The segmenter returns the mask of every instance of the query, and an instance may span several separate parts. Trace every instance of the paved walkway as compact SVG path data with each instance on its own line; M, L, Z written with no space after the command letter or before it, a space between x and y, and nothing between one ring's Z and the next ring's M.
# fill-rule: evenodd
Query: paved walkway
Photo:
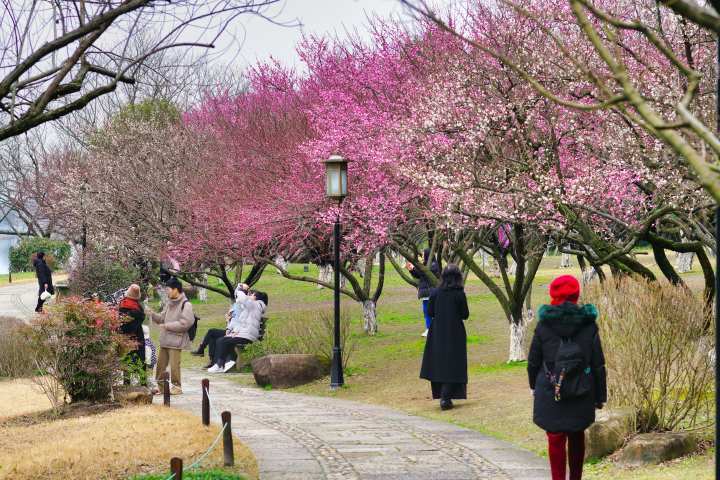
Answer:
M37 301L38 288L36 282L27 282L23 283L11 284L0 287L0 316L6 316L18 318L26 321L32 318Z
M261 480L375 479L380 480L455 480L478 479L519 480L547 480L549 475L546 461L527 451L471 430L406 414L382 407L341 400L245 387L217 375L209 375L199 370L183 370L183 395L171 397L173 406L192 411L200 416L201 400L201 379L210 377L211 419L219 424L219 411L231 411L233 431L254 453L258 460Z

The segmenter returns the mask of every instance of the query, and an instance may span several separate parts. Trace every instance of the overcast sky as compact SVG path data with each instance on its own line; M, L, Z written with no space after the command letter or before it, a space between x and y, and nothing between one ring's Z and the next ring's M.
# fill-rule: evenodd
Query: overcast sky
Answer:
M295 47L304 34L345 36L346 32L357 29L361 33L366 32L367 16L377 15L386 18L394 15L408 17L399 0L284 0L282 7L274 8L271 12L279 22L298 20L303 27L289 28L275 25L259 17L242 17L234 30L237 42L232 42L233 46L222 46L222 61L234 63L238 67L246 66L272 57L287 65L301 66L301 62L295 51ZM449 4L453 0L440 0L438 4ZM245 36L239 53L237 45Z

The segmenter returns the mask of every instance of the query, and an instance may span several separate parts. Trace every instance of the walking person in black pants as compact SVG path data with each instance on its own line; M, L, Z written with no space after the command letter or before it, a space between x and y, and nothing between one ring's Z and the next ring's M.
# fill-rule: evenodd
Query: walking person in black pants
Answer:
M45 291L47 291L50 295L54 294L54 289L51 271L45 260L45 254L42 250L36 253L36 257L33 261L33 265L35 269L39 287L38 300L35 310L35 312L41 313L43 310L43 305L46 300L42 298Z
M463 285L463 274L455 264L450 264L442 271L440 287L431 292L428 308L431 321L423 357L420 378L430 380L433 399L440 399L441 410L453 409L452 399L465 399L468 378L467 371L467 358L466 333L464 322L469 316L467 301Z

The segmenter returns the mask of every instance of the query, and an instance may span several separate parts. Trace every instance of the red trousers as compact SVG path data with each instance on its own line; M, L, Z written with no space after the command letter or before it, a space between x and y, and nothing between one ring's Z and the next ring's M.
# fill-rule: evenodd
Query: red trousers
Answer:
M547 432L549 456L551 470L552 480L566 480L566 473L568 462L570 474L569 480L581 480L585 449L584 436L584 432L560 433L555 433Z

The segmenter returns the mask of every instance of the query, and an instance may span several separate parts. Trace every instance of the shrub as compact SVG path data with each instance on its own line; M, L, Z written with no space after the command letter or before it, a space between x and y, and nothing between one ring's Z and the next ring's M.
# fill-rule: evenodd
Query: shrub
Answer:
M31 337L36 354L35 361L36 367L45 374L45 385L40 385L49 397L58 391L55 384L59 385L72 401L104 401L110 399L113 381L117 373L122 369L121 356L130 349L130 341L124 336L118 333L120 319L116 311L102 304L87 302L75 297L71 297L50 308L49 314L38 317L33 324ZM50 398L51 402L58 403L59 399ZM55 382L48 386L47 382Z
M47 253L45 259L52 270L65 267L70 256L71 250L70 245L64 241L40 237L30 237L22 239L16 246L11 247L9 254L11 272L19 272L32 271L34 268L32 262L34 258L33 256L36 252L41 250Z
M331 364L334 341L334 318L332 313L321 311L280 324L274 324L270 320L264 341L249 345L246 349L247 354L251 359L270 354L298 353L315 355L325 364L329 366ZM346 312L341 312L340 331L343 367L347 367L350 357L356 347L351 333L351 324L350 315Z
M85 253L84 261L78 263L70 273L68 284L71 294L86 297L93 293L98 293L102 298L128 286L138 281L140 277L139 273L134 267L124 265L103 252L90 250Z
M609 401L614 405L631 407L636 410L638 429L643 432L673 430L702 427L711 419L712 395L714 378L713 367L709 354L713 349L714 335L704 330L706 323L703 302L685 289L668 284L631 279L624 279L589 289L584 300L597 304L599 312L599 324L608 372Z
M0 377L6 377L15 378L29 376L34 372L35 366L33 361L34 357L34 353L30 342L28 336L27 326L20 320L10 317L0 317Z

